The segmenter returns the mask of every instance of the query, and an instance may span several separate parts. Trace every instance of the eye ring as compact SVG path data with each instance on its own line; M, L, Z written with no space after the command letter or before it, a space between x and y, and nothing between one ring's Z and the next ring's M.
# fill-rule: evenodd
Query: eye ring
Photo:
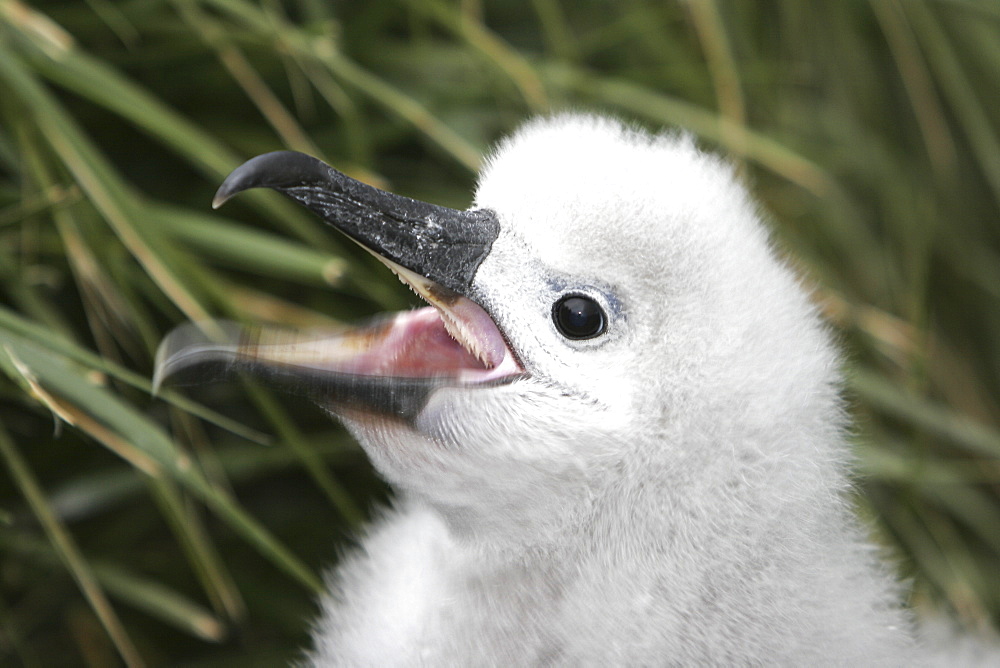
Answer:
M557 329L565 338L573 340L584 340L594 338L604 333L607 326L607 318L603 309L597 301L585 295L577 294L569 294L563 296L554 303L552 310L552 318Z

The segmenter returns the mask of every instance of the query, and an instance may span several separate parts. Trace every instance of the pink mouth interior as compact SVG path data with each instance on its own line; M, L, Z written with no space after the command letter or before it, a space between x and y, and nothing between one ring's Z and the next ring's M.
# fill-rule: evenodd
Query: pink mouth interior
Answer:
M447 332L440 315L434 307L425 307L420 309L397 314L392 321L390 330L382 341L365 355L374 357L375 366L369 371L381 375L392 375L410 377L421 377L433 375L452 375L463 370L486 372L488 367L467 350Z
M369 376L418 378L443 377L470 383L480 383L498 380L524 373L499 331L484 310L469 300L462 298L449 307L449 317L454 318L465 339L470 341L470 347L481 353L479 358L449 334L438 308L428 307L394 314L389 318L361 328L310 341L296 337L289 341L261 332L259 339L241 347L244 355L279 363L323 369L335 372Z

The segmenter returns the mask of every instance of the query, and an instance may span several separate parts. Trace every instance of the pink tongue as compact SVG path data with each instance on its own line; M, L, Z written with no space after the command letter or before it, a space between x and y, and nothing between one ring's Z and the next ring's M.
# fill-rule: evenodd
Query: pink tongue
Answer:
M433 306L398 314L392 322L383 343L377 345L361 357L374 357L375 367L367 373L409 377L424 377L436 375L451 375L455 372L466 369L485 370L485 366L448 334L437 310Z

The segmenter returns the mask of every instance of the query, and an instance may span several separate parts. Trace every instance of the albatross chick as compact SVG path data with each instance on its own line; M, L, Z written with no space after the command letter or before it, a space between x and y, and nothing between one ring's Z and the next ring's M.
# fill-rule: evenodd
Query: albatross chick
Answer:
M215 205L248 188L271 187L301 203L375 254L430 305L324 337L283 336L266 330L233 342L196 341L189 328L170 335L161 348L157 380L195 369L243 370L306 393L347 426L397 493L396 501L333 575L308 659L317 666L630 665L914 665L928 656L918 645L895 578L883 567L847 501L849 463L837 352L807 293L770 244L757 207L723 161L700 151L686 135L650 135L597 116L568 115L533 121L499 145L484 167L471 211L457 211L392 195L354 181L313 158L287 151L257 157L235 171L221 187Z

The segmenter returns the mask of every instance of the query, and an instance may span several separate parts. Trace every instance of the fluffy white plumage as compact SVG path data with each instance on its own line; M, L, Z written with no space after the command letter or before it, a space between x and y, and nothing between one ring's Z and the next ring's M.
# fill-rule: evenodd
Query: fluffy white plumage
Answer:
M315 630L314 665L914 665L922 657L894 579L882 566L845 500L849 454L844 440L837 353L803 288L769 245L758 211L727 165L679 135L650 136L605 119L574 115L534 121L500 145L484 169L474 203L498 213L502 231L474 281L531 377L493 388L444 388L436 391L412 427L361 416L346 420L377 468L399 491L399 500L338 569ZM569 342L551 321L553 300L571 290L596 298L610 318L605 336Z

